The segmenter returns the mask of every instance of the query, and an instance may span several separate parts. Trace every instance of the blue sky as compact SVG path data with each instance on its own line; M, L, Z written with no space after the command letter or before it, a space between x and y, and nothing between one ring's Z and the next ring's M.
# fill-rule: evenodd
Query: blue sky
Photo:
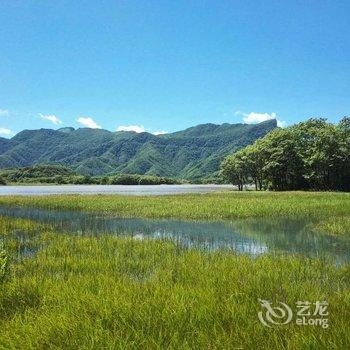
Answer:
M169 132L206 122L219 123L254 122L274 117L287 125L312 117L326 117L333 122L350 113L350 29L349 24L350 2L338 0L272 1L189 1L146 1L136 0L110 1L98 0L76 1L1 0L0 5L0 136L8 137L25 128L31 129L44 127L79 126L101 127L113 131L120 129L146 130L152 132Z

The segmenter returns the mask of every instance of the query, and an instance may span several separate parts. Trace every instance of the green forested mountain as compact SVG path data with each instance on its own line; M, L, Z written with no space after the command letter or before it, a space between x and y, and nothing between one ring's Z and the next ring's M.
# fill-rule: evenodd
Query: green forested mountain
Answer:
M270 120L262 123L253 125L241 124L203 124L181 131L164 135L154 135L146 132L142 133L128 132L111 132L106 130L82 128L76 130L72 128L29 130L25 130L19 133L11 139L0 138L0 168L16 168L42 164L57 164L69 167L77 173L88 175L96 175L120 173L153 175L189 179L198 179L214 176L218 171L220 163L224 157L262 137L276 127L276 120Z

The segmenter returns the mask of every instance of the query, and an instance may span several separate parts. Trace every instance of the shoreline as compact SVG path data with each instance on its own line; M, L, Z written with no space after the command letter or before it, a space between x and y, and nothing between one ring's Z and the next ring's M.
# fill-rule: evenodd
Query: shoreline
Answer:
M58 185L54 184L36 185L20 185L0 186L0 196L10 196L14 195L31 196L60 195L78 194L83 195L131 195L135 196L144 195L150 196L167 195L179 195L189 193L205 193L216 192L224 190L235 190L235 186L229 185L203 184L181 184L137 185L98 185L92 184L76 185L66 184Z

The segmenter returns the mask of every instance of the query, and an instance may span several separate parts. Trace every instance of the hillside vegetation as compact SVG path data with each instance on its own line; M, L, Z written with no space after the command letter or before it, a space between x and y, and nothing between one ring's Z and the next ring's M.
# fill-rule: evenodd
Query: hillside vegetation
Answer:
M69 168L57 165L39 165L37 166L27 167L16 169L8 169L0 171L0 185L11 184L90 184L113 185L144 185L173 184L182 183L178 180L156 176L131 174L122 174L106 176L94 176L80 175L73 171Z
M55 164L69 167L78 174L91 176L122 173L158 176L182 179L189 179L193 180L217 176L220 163L227 155L252 143L276 127L276 120L271 120L256 125L236 124L224 124L220 125L210 124L199 125L185 130L165 135L154 135L149 133L121 132L111 132L106 130L82 128L82 129L65 128L57 130L46 129L34 130L25 130L10 139L0 138L0 168L5 169L25 167L43 164Z

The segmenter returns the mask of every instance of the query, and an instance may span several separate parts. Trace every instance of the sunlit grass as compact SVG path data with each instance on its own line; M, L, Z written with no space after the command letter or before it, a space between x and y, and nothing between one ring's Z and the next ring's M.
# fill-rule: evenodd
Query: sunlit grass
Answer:
M0 348L9 349L93 349L97 348L112 349L209 349L349 349L350 269L348 264L339 266L330 262L296 256L287 257L266 255L254 258L225 251L211 252L184 249L171 242L152 240L137 241L133 239L104 235L98 237L56 233L50 227L28 220L0 217L0 238L4 244L1 258L6 257L6 269L0 280ZM156 197L91 196L19 197L0 198L0 204L36 206L44 208L101 212L107 215L153 217L173 217L185 219L229 219L250 217L305 216L320 218L319 226L329 232L340 233L348 229L349 195L333 193L300 193L235 193ZM294 324L273 328L263 327L256 315L261 308L258 299L284 302L292 306L298 301L328 300L330 328L324 329L319 326L298 326ZM19 256L23 245L36 250L33 256Z
M175 195L171 196L132 196L110 195L74 195L40 196L27 197L21 196L0 197L0 204L24 205L55 209L91 211L127 217L170 218L193 219L231 219L257 217L296 216L301 215L320 217L324 216L349 215L350 209L350 193L314 192L241 192L232 191L223 193Z
M350 305L350 273L348 265L338 267L330 263L297 257L276 257L264 256L254 259L224 251L211 253L183 249L170 242L151 240L139 241L111 236L90 237L58 234L52 235L36 256L12 262L9 278L0 287L0 347L7 349L90 349L94 348L115 349L209 349L279 349L322 348L346 349L350 341L348 312ZM276 328L266 328L258 322L257 314L260 309L259 298L275 301L283 301L293 306L297 300L327 300L330 305L330 326L327 330L320 327L290 325Z
M25 197L21 196L0 197L0 205L31 206L49 209L66 210L74 210L92 212L97 212L102 214L123 217L162 218L173 218L191 220L231 220L248 218L287 217L311 217L323 222L330 220L335 223L323 227L330 230L330 233L350 233L348 225L334 224L340 220L350 220L350 193L320 192L241 192L233 191L224 193L176 195L170 196L132 196L110 195L70 195Z
M341 235L346 233L350 234L350 213L349 216L330 217L325 219L320 220L319 224L314 225L313 230L317 232L321 232L323 233L337 235Z
M26 231L28 235L28 233L37 232L47 226L45 226L41 224L31 220L18 218L14 219L10 219L4 216L0 216L0 238L8 235L13 233L17 231Z
M8 218L0 215L0 250L4 260L6 257L7 265L11 259L12 260L22 259L23 255L31 255L31 252L34 252L41 248L49 238L52 233L50 226L35 222L35 221L25 219L13 218Z

